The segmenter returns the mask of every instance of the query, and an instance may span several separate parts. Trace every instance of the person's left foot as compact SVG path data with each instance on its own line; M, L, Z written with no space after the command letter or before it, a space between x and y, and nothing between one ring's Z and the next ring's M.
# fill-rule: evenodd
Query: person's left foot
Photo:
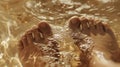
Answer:
M116 40L112 30L105 24L102 21L90 18L83 17L79 17L75 16L69 19L71 20L67 21L69 22L69 27L71 30L71 35L74 40L75 40L75 44L81 49L79 50L83 52L80 57L81 57L80 59L82 64L79 66L85 67L89 67L89 65L91 57L91 52L102 52L105 58L111 60L115 62L120 62L120 59L118 59L120 55L120 51ZM96 53L95 56L97 55Z

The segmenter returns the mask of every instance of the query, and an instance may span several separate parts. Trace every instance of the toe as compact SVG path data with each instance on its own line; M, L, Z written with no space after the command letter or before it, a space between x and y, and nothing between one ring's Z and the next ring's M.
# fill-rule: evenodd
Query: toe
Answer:
M19 43L18 47L20 51L23 49L24 49L24 46L21 39L19 42Z
M44 40L44 36L43 35L38 29L38 28L34 29L33 28L32 34L35 42L39 43L43 41Z
M69 22L69 28L73 30L78 29L79 29L80 23L79 17L75 16L71 18Z
M93 18L89 18L89 22L88 22L90 30L91 29L95 29L97 27L93 26L96 24Z
M52 35L52 31L50 25L45 22L40 22L42 23L39 23L38 27L40 32L42 32L42 34L46 37L47 36L51 36Z
M80 18L81 26L80 24L80 29L82 33L89 34L89 25L88 24L89 20L87 18L83 17L84 18Z
M24 35L21 40L22 43L24 48L27 47L28 44L26 36Z
M96 26L99 34L105 34L105 28L103 23L101 22L103 21L97 21L96 20L97 24Z
M93 18L89 18L88 24L89 26L89 28L92 34L93 33L95 36L97 34L96 25L96 23Z
M88 22L88 19L84 17L82 18L80 18L81 23L82 27L82 30L84 30L88 29L88 24L87 26Z
M28 45L33 45L33 41L34 43L33 39L32 32L30 32L26 34Z
M106 31L106 24L103 23L102 28L105 33Z

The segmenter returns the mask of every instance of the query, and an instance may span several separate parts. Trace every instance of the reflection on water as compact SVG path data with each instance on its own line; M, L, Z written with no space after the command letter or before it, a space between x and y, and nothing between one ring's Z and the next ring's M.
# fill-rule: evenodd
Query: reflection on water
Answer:
M18 58L17 49L17 45L16 47L17 41L18 41L20 36L24 33L24 31L30 28L34 25L38 23L41 20L45 20L49 21L49 23L57 25L64 25L65 21L67 21L70 17L75 15L80 16L84 15L85 16L91 16L98 17L102 20L110 24L115 33L119 43L120 43L120 34L119 30L120 30L119 26L120 18L120 8L119 3L120 5L120 0L1 0L0 3L0 67L13 67L18 66L16 67L21 67L21 65Z

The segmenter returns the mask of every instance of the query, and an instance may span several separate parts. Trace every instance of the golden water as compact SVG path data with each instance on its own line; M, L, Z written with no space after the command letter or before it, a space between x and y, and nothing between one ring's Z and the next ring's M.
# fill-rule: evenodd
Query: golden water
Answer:
M52 24L57 25L63 26L67 20L71 17L76 15L79 16L90 16L97 17L106 22L109 23L114 32L119 43L120 45L120 31L119 33L120 27L120 0L1 0L0 3L0 67L22 67L18 57L17 46L17 42L20 38L20 37L25 31L25 30L29 29L33 26L35 25L42 20L45 20Z

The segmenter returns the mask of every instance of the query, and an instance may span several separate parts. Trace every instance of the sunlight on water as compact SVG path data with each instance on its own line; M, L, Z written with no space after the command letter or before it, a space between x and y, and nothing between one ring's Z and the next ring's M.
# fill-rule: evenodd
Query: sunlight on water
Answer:
M112 0L97 0L104 3L112 2Z
M33 26L35 25L42 20L42 21L44 20L49 21L47 22L51 24L63 26L68 19L73 16L90 16L99 18L107 23L109 23L112 28L114 31L117 38L119 45L120 43L120 22L120 8L119 3L120 5L120 0L81 0L45 0L47 1L41 0L1 0L0 3L0 67L22 67L22 66L18 57L18 52L17 47L18 41L23 33L25 33L25 31L29 29ZM72 57L76 57L74 56L73 56L72 52L65 51L61 51L61 55L65 55L63 56L66 57L71 56L68 58L61 59L63 65L66 64L66 66L64 67L71 67L71 65L68 65L72 62L67 61L68 60ZM68 41L72 41L71 40L68 35L63 34L59 35L60 34L56 34L53 36L57 39L67 39L65 40L60 40L63 41L67 41L61 44L66 45L74 44L73 43ZM95 53L99 56L96 57L101 57L102 61L107 62L102 55ZM64 30L59 27L55 26L57 28L53 31L57 31L57 29L60 29L64 32L68 30ZM61 38L61 36L67 36L67 38ZM72 48L70 48L74 46L72 46L68 47L72 50L75 50ZM67 60L65 61L62 60L66 59L68 59ZM63 49L65 48L60 48ZM112 63L111 61L110 63ZM77 55L76 56L77 58Z

